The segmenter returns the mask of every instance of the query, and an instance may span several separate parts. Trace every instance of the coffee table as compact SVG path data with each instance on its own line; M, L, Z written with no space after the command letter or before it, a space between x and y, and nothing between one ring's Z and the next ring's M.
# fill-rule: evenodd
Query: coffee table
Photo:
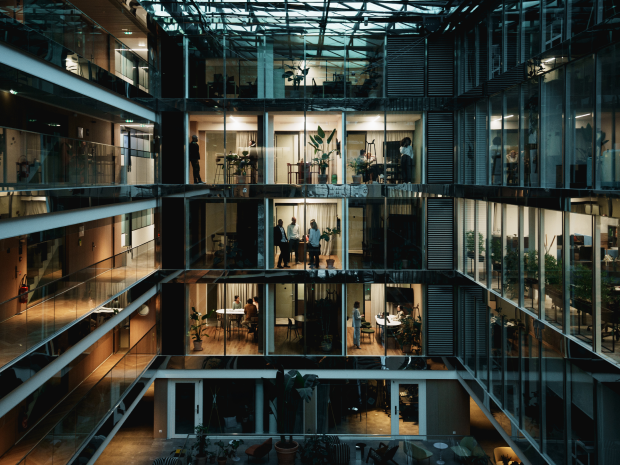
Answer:
M442 459L442 451L448 448L448 445L444 443L439 442L433 444L434 447L440 450L439 459L436 463L438 465L444 465L445 463Z

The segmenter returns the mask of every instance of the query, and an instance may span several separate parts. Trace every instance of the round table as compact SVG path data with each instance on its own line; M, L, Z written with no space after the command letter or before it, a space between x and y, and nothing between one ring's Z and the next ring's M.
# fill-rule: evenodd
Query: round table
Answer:
M375 317L376 321L376 325L381 328L381 340L385 340L384 331L383 327L386 327L390 329L396 329L403 324L394 316L388 316L387 325L384 318L380 318L377 314ZM387 340L386 343L387 345Z
M215 311L218 314L224 314L239 317L245 315L245 313L244 309L219 309ZM228 319L228 332L230 335L232 329L230 325L232 319ZM235 320L239 318L234 318Z
M433 444L434 447L440 450L439 460L435 463L438 465L444 465L445 463L442 459L442 451L448 448L448 445L444 443L439 442Z
M356 447L359 447L361 450L361 458L363 461L364 457L364 450L366 446L366 443L356 443Z

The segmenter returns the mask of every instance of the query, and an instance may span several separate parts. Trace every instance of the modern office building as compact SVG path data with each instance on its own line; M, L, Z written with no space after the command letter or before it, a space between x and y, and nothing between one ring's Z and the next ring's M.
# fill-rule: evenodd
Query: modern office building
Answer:
M0 465L150 463L157 457L178 457L175 463L188 464L196 427L205 427L212 440L244 439L245 447L288 432L301 444L312 435L339 436L344 453L330 451L329 463L357 463L382 441L397 447L395 462L427 459L431 463L500 463L504 454L523 464L608 465L620 461L620 113L616 78L620 73L620 5L611 0L460 0L312 1L0 0ZM281 375L292 370L319 378L308 401L287 412Z

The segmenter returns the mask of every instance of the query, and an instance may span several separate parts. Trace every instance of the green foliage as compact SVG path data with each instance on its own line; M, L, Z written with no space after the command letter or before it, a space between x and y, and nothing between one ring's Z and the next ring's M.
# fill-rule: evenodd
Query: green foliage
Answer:
M230 166L236 166L234 174L237 175L246 175L246 171L248 166L250 166L250 161L242 158L237 155L226 155L226 160ZM247 156L248 152L244 151L242 155Z
M329 161L331 156L335 151L337 154L337 149L333 149L327 152L327 148L335 135L337 129L333 129L326 141L325 138L326 135L323 129L319 125L317 128L317 135L309 135L310 141L307 143L313 147L315 156L312 161L312 164L319 166L321 174L325 174L326 169L329 167Z
M222 458L226 458L226 459L234 457L235 453L235 451L232 446L233 445L227 444L226 445L223 441L219 441L214 444L218 447L216 454L218 459Z
M207 450L211 443L208 438L209 428L202 425L202 423L195 427L196 441L191 447L192 449L197 451L197 457L205 457L210 454Z
M203 336L209 337L207 333L203 334L203 330L207 325L206 321L208 317L212 315L215 311L215 309L203 315L196 311L195 307L192 307L192 312L190 315L190 331L193 331L193 340L200 342Z
M327 443L325 435L321 436L315 435L307 437L303 445L300 445L300 457L303 465L320 465L328 462L328 458Z
M320 237L320 239L324 240L329 243L331 237L335 235L339 235L341 234L341 230L336 228L325 228Z
M422 321L420 316L416 320L410 315L400 319L401 325L396 335L396 338L400 346L404 353L413 353L412 346L421 347L421 340L420 338Z
M475 233L472 229L466 232L466 248L467 252L475 253L475 246L474 237ZM484 242L484 238L482 233L478 233L478 245L479 253L481 254L485 251Z
M504 464L505 465L509 465L511 462L511 457L507 455L501 455L500 458L499 462Z
M364 159L357 157L359 158L355 158L348 163L348 166L352 168L354 171L356 175L363 175L368 170L371 165L371 162Z

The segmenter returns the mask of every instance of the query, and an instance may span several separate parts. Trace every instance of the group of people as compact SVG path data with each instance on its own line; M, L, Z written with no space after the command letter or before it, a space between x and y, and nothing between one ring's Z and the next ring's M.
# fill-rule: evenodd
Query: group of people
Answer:
M232 307L233 310L244 309L244 319L241 323L241 325L249 329L250 329L252 322L252 318L258 317L258 311L259 305L257 296L247 299L245 306L240 302L239 296L234 296L234 301Z
M296 218L292 216L291 222L285 230L283 226L283 220L279 218L277 226L274 227L274 244L280 251L277 268L290 268L289 263L294 252L295 256L295 265L300 263L298 251L299 244L302 237L299 226L296 222ZM305 237L310 257L310 268L319 268L320 242L321 233L315 220L313 218L310 222L311 227Z
M361 325L363 316L360 312L360 302L356 301L353 306L352 325L354 331L353 334L353 341L354 345L357 349L361 349L360 345ZM403 305L397 305L397 313L398 319L404 318L410 313L410 309L409 309Z
M400 155L401 153L400 164L401 178L404 183L413 182L414 180L414 163L415 159L411 139L410 137L404 137L400 143ZM377 161L376 157L369 153L365 149L361 149L358 159L361 166L366 166L363 164L368 164L369 168L363 173L364 181L375 180L380 177L381 173L378 171L376 163Z

